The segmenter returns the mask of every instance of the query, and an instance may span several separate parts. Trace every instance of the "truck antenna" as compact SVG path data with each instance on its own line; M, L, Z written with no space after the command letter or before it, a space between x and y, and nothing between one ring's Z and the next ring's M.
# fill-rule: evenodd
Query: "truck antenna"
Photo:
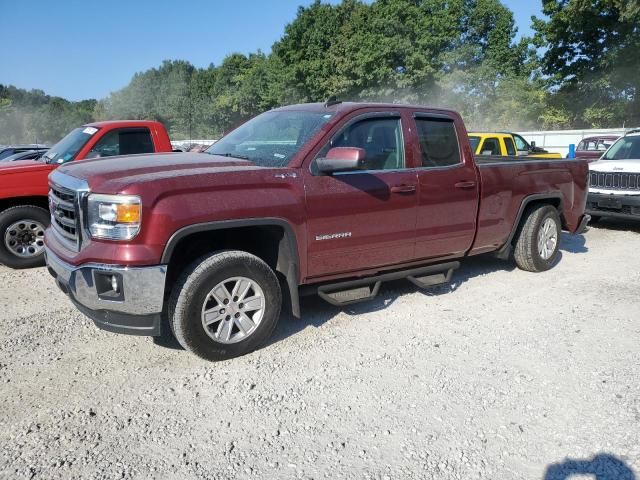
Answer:
M338 100L336 96L330 96L325 102L324 104L325 108L338 104L342 103L342 101Z

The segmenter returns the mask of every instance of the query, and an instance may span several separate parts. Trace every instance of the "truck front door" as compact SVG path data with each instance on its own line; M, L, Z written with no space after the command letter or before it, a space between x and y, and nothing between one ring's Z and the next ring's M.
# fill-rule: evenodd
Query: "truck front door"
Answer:
M415 121L416 144L421 158L422 167L418 169L418 207L416 238L416 259L455 257L461 256L471 247L476 230L476 222L479 197L479 182L472 153L468 145L462 126L458 127L453 119L441 114L416 113L414 117ZM464 138L466 147L461 151L461 145Z
M401 110L393 110L355 115L335 133L314 158L309 170L305 170L305 182L308 230L308 277L319 277L359 271L411 261L414 257L415 232L417 199L417 175L415 169L407 169L406 153L408 145ZM323 157L331 147L357 147L366 150L365 166L361 170L324 175L319 173L315 167L315 159Z

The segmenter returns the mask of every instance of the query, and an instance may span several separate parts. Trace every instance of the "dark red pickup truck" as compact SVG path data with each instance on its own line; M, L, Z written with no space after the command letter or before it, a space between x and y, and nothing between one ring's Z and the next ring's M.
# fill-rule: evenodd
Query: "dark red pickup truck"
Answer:
M415 105L332 103L288 106L264 113L237 128L203 153L121 157L108 162L88 161L62 167L50 175L50 205L53 221L45 236L48 269L76 306L100 327L114 332L158 336L166 321L183 347L206 359L224 359L250 352L270 337L279 318L283 297L299 317L299 295L316 293L333 304L342 305L373 297L383 281L406 278L422 288L448 281L464 257L492 252L506 259L514 256L518 267L530 271L548 270L557 259L561 229L577 234L586 226L587 163L573 160L537 160L473 156L463 121L457 113Z

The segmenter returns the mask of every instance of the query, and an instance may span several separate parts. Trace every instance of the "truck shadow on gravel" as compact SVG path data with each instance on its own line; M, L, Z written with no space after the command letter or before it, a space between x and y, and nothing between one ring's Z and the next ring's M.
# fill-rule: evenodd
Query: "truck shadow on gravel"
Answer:
M303 330L308 326L319 327L342 312L352 316L356 316L381 311L390 307L397 299L409 294L418 293L430 297L449 294L471 279L498 271L512 271L516 268L513 262L501 260L489 255L465 259L460 268L454 272L451 282L427 289L420 289L407 280L392 281L383 283L378 294L375 298L361 303L340 307L333 306L315 295L301 298L302 320L295 319L290 314L282 316L277 328L268 345L278 342Z
M562 462L549 465L545 471L544 480L570 480L579 476L588 476L594 480L636 480L636 476L631 469L624 461L610 454L604 453L600 453L589 459L566 459Z
M590 229L606 230L623 231L628 231L633 232L640 233L640 221L629 220L612 218L601 218L597 223L593 224L588 224Z
M574 235L563 232L561 235L560 248L561 252L563 251L571 253L587 253L588 249L586 245L586 239L583 234L579 235Z
M290 310L284 305L282 315L274 334L265 346L276 343L303 330L308 326L319 327L342 312L354 316L380 311L389 307L399 298L407 294L420 293L427 297L431 297L449 294L455 291L468 281L474 278L490 274L499 271L514 271L516 267L513 261L506 261L498 259L490 255L482 255L465 259L461 264L461 268L455 271L452 279L449 283L427 289L421 289L406 280L391 281L383 283L379 293L375 298L364 302L342 307L333 306L315 295L301 298L302 319L296 319L290 314ZM562 251L573 253L584 253L588 251L583 235L571 235L563 233L557 263L562 261ZM167 319L164 320L162 337L153 337L156 345L171 349L183 349L172 334Z

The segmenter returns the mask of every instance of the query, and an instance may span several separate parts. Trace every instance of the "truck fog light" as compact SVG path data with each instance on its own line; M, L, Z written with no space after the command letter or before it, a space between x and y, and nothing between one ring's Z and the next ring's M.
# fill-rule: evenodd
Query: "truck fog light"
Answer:
M95 288L99 298L103 300L116 301L124 301L124 296L123 279L121 274L110 272L103 272L98 270L94 270L93 273Z

